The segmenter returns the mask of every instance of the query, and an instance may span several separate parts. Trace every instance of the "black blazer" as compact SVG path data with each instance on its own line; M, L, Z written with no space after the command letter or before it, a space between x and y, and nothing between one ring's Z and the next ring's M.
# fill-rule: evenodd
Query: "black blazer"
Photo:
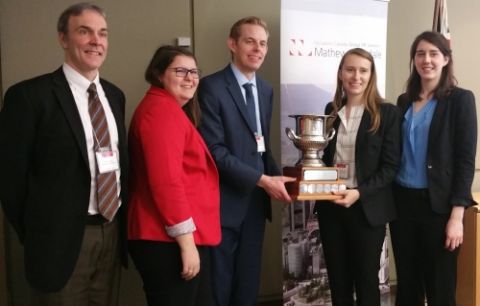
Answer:
M471 191L475 168L475 161L477 138L477 125L475 99L471 91L456 87L452 91L447 98L439 100L433 116L429 132L427 155L428 187L432 210L438 213L450 213L452 206L469 206L474 203ZM406 94L402 94L398 98L397 104L404 115L413 102L407 100Z
M6 216L16 231L24 246L26 278L35 287L46 292L59 291L70 277L78 258L84 231L90 195L90 174L84 130L73 96L63 72L61 68L52 73L21 82L9 88L5 95L5 104L0 114L0 200ZM118 217L121 232L122 262L126 265L126 223L127 157L124 120L125 97L119 89L105 80L100 80L108 99L118 128L121 175L121 195L122 203Z
M355 168L360 198L356 205L361 205L367 220L373 226L382 225L394 219L396 215L391 186L400 162L400 115L397 108L393 104L382 103L380 109L381 122L378 130L374 133L369 131L371 124L371 117L366 109L364 112L357 133L355 145ZM327 166L333 166L336 148L337 134L335 136L324 151L323 160ZM326 106L325 114L331 114L333 110L332 102ZM337 117L334 123L334 127L337 132L341 120ZM317 203L317 209L322 203Z
M264 168L259 168L257 146L254 133L249 123L247 110L241 90L229 64L226 68L202 79L200 83L198 92L200 105L202 110L202 121L199 129L216 163L220 177L221 207L221 226L234 227L238 226L243 222L249 205L252 201L265 204L255 206L266 210L266 217L271 219L271 208L270 199L264 190L255 185L263 173L270 175L279 175L280 173L272 156L269 140L270 123L272 111L273 95L272 87L258 76L256 75L262 132L265 138L266 150L262 157Z

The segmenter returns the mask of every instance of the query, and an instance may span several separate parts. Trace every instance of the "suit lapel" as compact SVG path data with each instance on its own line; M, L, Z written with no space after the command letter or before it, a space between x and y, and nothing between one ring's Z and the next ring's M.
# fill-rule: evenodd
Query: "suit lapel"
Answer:
M210 153L210 151L203 138L198 132L199 131L195 129L195 132L196 130L198 136L198 140L201 146L204 150L205 154L207 157L208 162L212 167L216 169L216 165L215 161Z
M355 145L355 161L356 161L355 165L356 175L357 179L363 177L362 173L363 165L360 161L362 161L361 156L365 157L370 151L364 146L369 144L365 140L369 129L371 125L371 116L365 108L358 128Z
M334 138L330 141L329 142L327 147L324 151L325 156L323 159L327 166L333 166L334 156L336 152L336 145L338 134L341 119L337 116L333 124L333 128L335 129L335 134Z
M268 129L267 124L267 118L269 99L268 93L266 92L261 79L257 77L257 83L259 103L260 119L262 130L263 135L267 135L270 133L267 133Z
M428 147L433 147L432 144L439 136L440 131L442 131L441 127L444 123L445 125L444 118L444 114L446 110L447 106L447 101L444 99L440 99L442 100L438 100L432 119L429 132L428 143Z
M360 150L358 147L362 144L365 137L369 128L370 128L371 120L370 115L366 109L365 108L358 129L356 139L356 152L359 152Z
M88 167L89 163L86 143L86 139L83 126L77 107L75 103L74 98L63 72L61 67L52 74L54 87L53 90L60 106L61 107L70 126L73 134L78 144L84 161Z
M250 123L249 117L243 96L243 95L236 79L229 65L225 70L225 77L227 85L227 89L229 92L240 114L252 133L253 136L254 130Z
M113 94L111 89L108 83L107 83L101 79L100 80L101 84L106 96L116 122L117 129L119 142L123 140L125 135L124 136L124 131L122 127L123 125L123 112L121 108L121 104L119 103L118 98Z

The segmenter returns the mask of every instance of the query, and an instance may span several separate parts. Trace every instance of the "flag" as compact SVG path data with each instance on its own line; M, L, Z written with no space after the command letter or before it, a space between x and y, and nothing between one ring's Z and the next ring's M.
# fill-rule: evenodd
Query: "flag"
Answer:
M448 24L447 1L448 0L435 0L434 17L433 22L433 26L432 31L441 33L449 42L450 44L451 39L450 32Z

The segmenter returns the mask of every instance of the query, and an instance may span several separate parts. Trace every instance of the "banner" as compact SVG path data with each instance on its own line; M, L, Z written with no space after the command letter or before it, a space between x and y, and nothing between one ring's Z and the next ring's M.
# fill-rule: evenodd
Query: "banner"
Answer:
M282 0L281 11L281 126L282 134L281 145L283 166L293 166L299 158L299 152L283 132L286 127L295 128L295 120L288 115L301 114L323 114L325 105L333 99L339 62L345 52L351 48L360 47L366 49L374 56L377 72L379 90L384 96L385 86L387 20L388 3L384 1L366 0ZM295 202L285 207L283 215L283 290L284 306L331 305L327 274L320 241L317 219L313 212L314 202ZM385 243L381 261L381 269L379 273L382 293L388 292L388 253Z

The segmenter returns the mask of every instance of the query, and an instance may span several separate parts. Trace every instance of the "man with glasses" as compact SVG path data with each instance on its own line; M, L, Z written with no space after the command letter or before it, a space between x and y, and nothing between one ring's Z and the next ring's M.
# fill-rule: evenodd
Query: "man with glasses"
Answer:
M256 75L267 53L268 32L265 22L256 17L247 17L238 21L232 26L227 43L232 56L232 62L224 69L202 79L199 88L199 100L202 110L202 119L200 130L216 162L220 175L222 240L220 246L213 249L213 290L216 306L257 306L262 246L266 218L271 219L270 197L282 201L289 202L290 198L285 189L284 183L295 179L282 177L272 157L269 141L269 135L273 93L272 87L266 82Z
M104 12L100 7L86 3L79 3L69 7L60 15L57 26L59 42L64 52L64 64L54 72L15 84L5 94L5 104L0 113L0 200L7 218L13 226L24 246L26 277L33 290L32 305L64 306L79 305L117 305L119 288L121 261L126 262L126 185L127 158L124 119L125 96L120 89L99 77L99 69L106 57L108 48L108 30Z

